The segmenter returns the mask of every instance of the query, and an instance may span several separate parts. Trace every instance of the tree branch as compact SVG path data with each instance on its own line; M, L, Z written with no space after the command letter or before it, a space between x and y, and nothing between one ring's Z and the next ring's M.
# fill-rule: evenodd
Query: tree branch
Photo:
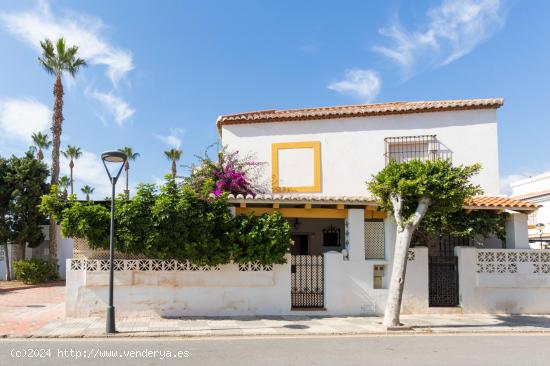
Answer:
M416 228L420 223L420 222L427 212L427 211L429 207L432 202L430 198L428 197L421 197L418 204L417 208L410 221L410 225L414 228Z

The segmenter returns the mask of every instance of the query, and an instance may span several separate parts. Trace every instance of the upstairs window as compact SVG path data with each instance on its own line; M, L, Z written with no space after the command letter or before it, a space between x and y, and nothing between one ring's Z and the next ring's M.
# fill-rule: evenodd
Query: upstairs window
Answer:
M388 164L390 160L394 160L398 162L404 162L414 160L418 160L423 161L450 158L450 154L442 149L436 135L421 135L417 136L411 136L389 137L385 138L385 156L386 164Z

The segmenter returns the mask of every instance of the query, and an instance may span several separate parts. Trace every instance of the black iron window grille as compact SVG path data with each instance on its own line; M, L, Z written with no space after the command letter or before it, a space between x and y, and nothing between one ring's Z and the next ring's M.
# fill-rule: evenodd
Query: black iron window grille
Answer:
M323 246L340 246L340 229L335 227L331 224L330 227L323 229Z
M399 162L404 162L414 160L419 160L424 161L442 159L448 158L442 149L440 143L435 135L420 135L418 136L411 136L389 137L385 137L385 160L387 165L392 160Z

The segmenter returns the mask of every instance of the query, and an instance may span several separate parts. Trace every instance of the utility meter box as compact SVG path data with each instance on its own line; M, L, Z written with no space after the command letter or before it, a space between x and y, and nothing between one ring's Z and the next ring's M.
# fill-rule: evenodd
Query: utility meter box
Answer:
M374 289L382 289L383 287L383 279L384 275L385 267L384 265L374 265L373 276L374 276L373 281L373 285Z

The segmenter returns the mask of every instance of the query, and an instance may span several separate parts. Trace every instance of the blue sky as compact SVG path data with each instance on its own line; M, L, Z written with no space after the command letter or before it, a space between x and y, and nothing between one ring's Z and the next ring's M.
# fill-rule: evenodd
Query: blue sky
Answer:
M504 97L507 103L498 112L501 180L504 186L511 181L550 169L550 161L545 158L550 132L548 105L550 101L550 48L548 44L550 33L550 2L498 0L368 1L107 1L1 1L0 6L0 40L3 55L0 59L0 155L22 153L30 143L30 132L48 129L53 79L42 70L37 62L39 39L64 35L70 43L77 43L90 65L73 80L66 78L65 119L62 145L79 145L86 153L75 165L76 185L90 184L96 188L95 198L101 198L108 192L106 179L98 157L103 150L129 145L142 155L131 167L130 182L155 182L169 172L170 165L162 153L174 145L183 149L183 164L192 163L193 156L218 139L215 122L219 114L270 108L294 108L385 101L491 97Z

